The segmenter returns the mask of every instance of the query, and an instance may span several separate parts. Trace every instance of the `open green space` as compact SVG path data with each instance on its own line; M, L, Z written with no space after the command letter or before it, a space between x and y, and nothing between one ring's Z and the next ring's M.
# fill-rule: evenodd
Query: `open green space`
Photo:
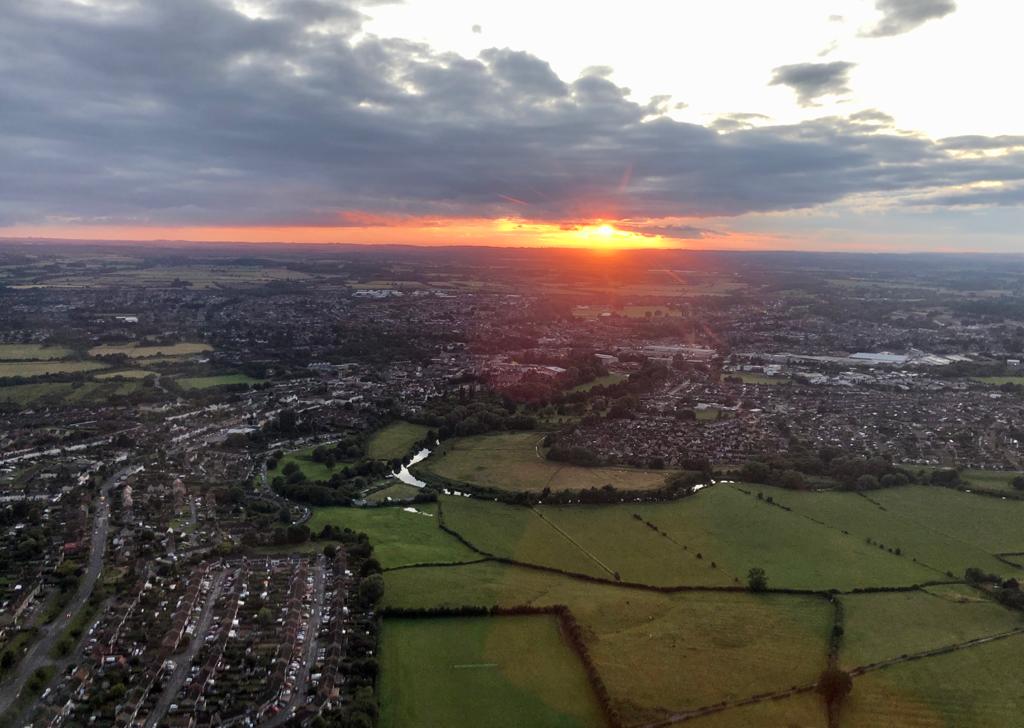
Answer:
M377 490L365 496L365 499L374 503L381 502L385 502L389 500L405 500L413 497L420 493L420 489L401 482L396 482Z
M276 467L268 470L268 478L272 480L273 478L283 474L284 468L290 463L294 463L303 473L308 481L328 481L334 473L340 471L346 463L336 463L332 469L325 464L313 461L312 454L316 446L306 448L286 453L278 462Z
M569 390L571 392L582 392L589 391L595 387L600 386L611 386L626 380L627 376L623 374L611 373L574 387Z
M123 369L94 375L93 379L102 381L112 379L144 379L150 376L155 376L156 372L142 369Z
M1024 385L1024 376L989 376L987 377L973 377L972 380L980 383L993 385L997 386L1007 384Z
M102 382L48 382L0 387L0 402L24 407L31 406L92 405L105 403L111 396L127 396L139 390L141 383L137 381L106 381Z
M902 559L914 561L932 571L928 581L946 578L947 571L959 579L968 567L975 566L990 572L1011 575L1012 569L979 546L941 532L927 518L921 519L915 514L928 512L934 497L943 497L947 493L957 496L955 492L937 488L899 489L908 491L904 512L876 505L885 492L879 491L863 496L849 492L800 492L761 486L749 486L753 491L760 492L797 513L848 533L869 547L882 551L899 549ZM973 496L977 500L987 500L980 496ZM992 503L1003 503L993 498Z
M472 499L442 498L446 523L480 549L498 556L610 579L618 572L622 580L660 585L719 585L743 581L752 566L766 569L772 587L819 589L913 585L945 577L922 565L867 544L864 539L821 524L725 485L708 488L691 497L670 503L567 507L541 506L531 509ZM658 532L644 524L653 523Z
M387 460L403 458L417 442L421 441L426 435L429 429L425 426L404 422L397 422L391 424L375 433L371 438L368 444L368 453L369 457L380 460Z
M588 305L584 306L576 306L572 313L575 318L592 319L610 315L619 317L640 319L649 318L678 318L682 315L680 310L657 305L628 305L620 307L614 307L606 305Z
M796 728L827 728L827 719L825 706L820 696L813 692L806 692L775 700L766 700L751 705L732 708L706 716L689 720L682 724L686 728L749 728L754 726Z
M0 378L7 377L23 377L27 378L55 374L69 374L93 371L106 368L105 364L93 361L55 360L50 361L8 361L0 362Z
M962 484L961 489L973 489L1022 493L1013 487L1013 479L1024 474L1020 471L1007 470L959 469L959 474ZM910 470L927 474L934 470L940 470L944 468L916 466L909 466Z
M729 372L727 376L735 376L740 378L744 384L765 385L771 385L787 383L791 380L784 376L769 376L764 374L752 372Z
M827 637L831 624L831 607L823 598L773 594L757 595L741 592L693 592L666 594L593 583L513 566L487 562L462 566L408 569L386 573L385 602L392 607L416 607L474 605L567 605L578 621L592 659L626 725L663 718L672 712L696 708L813 681L824 666Z
M933 728L992 728L1024 725L1024 659L1024 634L1006 639L916 661L899 664L857 677L840 717L840 728L859 728L863 726Z
M186 377L175 380L178 385L185 390L199 390L239 384L248 385L257 384L266 380L258 379L240 373L201 377Z
M926 591L844 595L842 601L845 608L845 631L840 656L841 664L848 669L897 657L1004 632L1024 625L1024 615L1007 609L969 587L956 585L939 587Z
M538 615L534 616L415 619L385 619L381 635L381 728L475 728L482 725L491 728L591 728L605 724L580 660L563 641L555 616Z
M414 513L400 507L356 508L335 507L315 508L308 525L311 530L317 533L328 523L340 528L348 528L356 532L365 532L374 546L375 556L385 568L421 563L449 563L476 559L480 557L437 526L436 504L416 504Z
M948 489L921 486L885 490L872 494L873 498L890 511L922 525L930 530L992 553L1024 552L1024 501L970 494Z
M671 472L620 467L580 467L547 460L540 445L544 435L534 432L474 436L445 441L438 451L416 468L454 481L514 491L541 492L545 487L555 491L597 488L610 484L621 490L647 490L661 487Z
M124 355L130 358L143 358L161 356L186 356L210 351L214 348L204 343L196 343L180 342L182 343L159 345L139 345L134 343L122 345L100 345L89 350L88 355L98 357L103 356Z
M48 346L37 344L0 344L0 361L46 361L63 359L75 353L70 349L58 346Z

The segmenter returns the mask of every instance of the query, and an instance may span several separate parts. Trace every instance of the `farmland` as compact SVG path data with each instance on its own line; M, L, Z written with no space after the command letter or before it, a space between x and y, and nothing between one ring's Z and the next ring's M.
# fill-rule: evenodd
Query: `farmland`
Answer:
M414 445L425 437L429 428L423 426L405 422L398 422L387 426L373 435L368 444L368 453L371 458L383 460L399 459L405 456Z
M617 571L623 580L664 586L688 584L719 585L744 576L753 565L768 569L777 587L808 589L846 589L862 586L912 585L941 577L913 560L888 553L859 539L766 503L728 486L717 486L692 498L665 504L524 508L458 498L443 498L446 523L480 549L498 556L610 579ZM643 522L654 524L664 535L658 534Z
M97 357L119 355L123 355L134 359L138 359L161 356L165 357L174 356L187 356L212 351L212 347L207 344L182 342L174 344L158 345L140 345L136 344L114 345L103 345L91 348L88 352L90 356Z
M611 373L572 388L568 391L575 392L586 392L598 386L611 386L620 383L626 379L625 375L615 373Z
M441 725L453 728L472 728L483 725L496 728L512 728L525 725L540 728L586 728L602 725L602 717L579 660L563 642L555 616L536 616L415 619L385 619L382 635L382 728L430 728Z
M248 385L257 384L265 380L256 379L244 374L225 374L221 375L202 377L187 377L175 380L178 386L185 390L200 390L232 385Z
M79 404L104 404L109 396L127 396L138 391L140 383L136 381L122 382L113 381L109 382L48 382L0 387L0 402L24 407L31 406Z
M8 361L0 362L0 378L11 377L21 377L28 378L54 374L73 374L94 371L106 368L105 364L93 361L57 360L50 361Z
M404 570L388 573L386 599L389 606L482 605L568 605L587 636L589 652L626 724L665 716L665 712L691 709L813 679L824 664L830 609L821 598L774 595L759 597L743 593L690 592L677 594L661 594L590 583L508 566L482 563L455 567Z
M360 509L338 507L316 508L308 524L312 531L318 532L328 523L340 528L349 528L354 531L367 533L375 549L375 554L385 568L390 568L420 563L439 563L463 561L480 557L437 527L436 508L432 503L415 506L415 512L396 507Z
M824 708L815 693L788 693L792 686L812 684L823 667L833 609L823 596L777 593L757 595L739 589L754 564L767 570L771 588L838 589L846 621L838 659L846 669L1001 634L1024 627L1024 619L978 590L952 581L929 561L960 574L966 565L995 565L1007 573L1020 573L978 545L964 543L911 519L899 509L929 514L931 498L968 498L977 518L988 517L997 528L985 537L988 546L1005 545L1017 532L1009 515L1003 520L990 508L1012 502L940 489L911 487L881 492L896 508L886 510L858 494L781 491L760 486L718 485L687 499L657 504L516 507L465 497L442 497L444 522L478 548L502 558L555 570L544 571L488 561L445 567L426 566L387 572L386 605L407 608L475 606L567 605L582 629L591 658L626 726L725 702L725 710L691 720L696 726L795 725L825 725ZM842 725L877 725L884 710L919 711L929 725L998 725L1006 709L994 704L981 709L988 722L969 722L927 682L960 658L978 686L994 669L972 655L1006 649L1001 641L915 662L891 665L855 678L854 696L843 714ZM615 583L625 582L663 586L699 586L710 590L658 592ZM786 697L735 707L732 702L777 690ZM863 532L904 545L901 552L866 541ZM897 691L887 677L905 672L910 692ZM903 591L849 592L865 588L904 587ZM561 570L606 583L557 574Z
M426 471L454 481L487 486L514 491L539 492L548 487L553 491L599 488L609 483L622 490L637 490L654 489L662 486L668 472L619 467L581 467L553 462L544 458L540 445L542 435L535 433L507 433L463 438L445 442L440 449L419 467Z
M47 346L36 344L0 344L0 361L46 361L62 359L72 355L73 351L67 348L58 346Z

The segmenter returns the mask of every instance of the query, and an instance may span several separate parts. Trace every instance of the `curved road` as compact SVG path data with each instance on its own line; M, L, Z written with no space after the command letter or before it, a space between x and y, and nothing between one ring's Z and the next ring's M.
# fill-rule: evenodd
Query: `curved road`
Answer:
M68 628L74 617L85 605L92 594L103 567L109 529L109 494L112 488L130 469L124 468L107 479L102 486L95 511L88 562L75 596L54 621L40 628L39 636L30 647L16 668L12 677L0 685L0 714L8 710L34 672L39 668L61 662L50 657L51 650Z

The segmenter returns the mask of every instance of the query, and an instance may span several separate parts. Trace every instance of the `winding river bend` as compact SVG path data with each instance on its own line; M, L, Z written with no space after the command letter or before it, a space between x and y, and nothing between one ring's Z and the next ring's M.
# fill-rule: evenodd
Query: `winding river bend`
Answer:
M390 475L401 482L417 488L423 488L427 484L410 473L409 467L421 462L431 455L432 450L428 448L423 448L413 456L408 464L404 464L399 470Z

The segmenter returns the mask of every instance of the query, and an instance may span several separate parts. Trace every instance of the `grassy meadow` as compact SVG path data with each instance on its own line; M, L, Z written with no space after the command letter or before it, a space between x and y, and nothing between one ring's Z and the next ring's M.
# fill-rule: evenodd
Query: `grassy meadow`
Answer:
M553 491L599 488L610 483L621 490L647 490L661 487L671 472L620 467L580 467L546 460L540 445L544 434L533 432L464 437L444 442L437 452L417 467L425 471L456 481L514 491L540 492L548 487Z
M563 640L555 616L534 616L413 619L385 619L382 631L381 728L477 728L515 728L526 725L538 728L591 728L605 724L580 661Z
M186 377L175 380L176 382L183 390L202 390L225 386L242 384L249 385L261 383L266 380L254 378L244 374L237 373L212 376L200 377Z
M414 445L425 437L429 429L425 426L404 422L396 422L376 432L371 438L368 444L368 456L374 459L385 460L397 459L404 457Z

